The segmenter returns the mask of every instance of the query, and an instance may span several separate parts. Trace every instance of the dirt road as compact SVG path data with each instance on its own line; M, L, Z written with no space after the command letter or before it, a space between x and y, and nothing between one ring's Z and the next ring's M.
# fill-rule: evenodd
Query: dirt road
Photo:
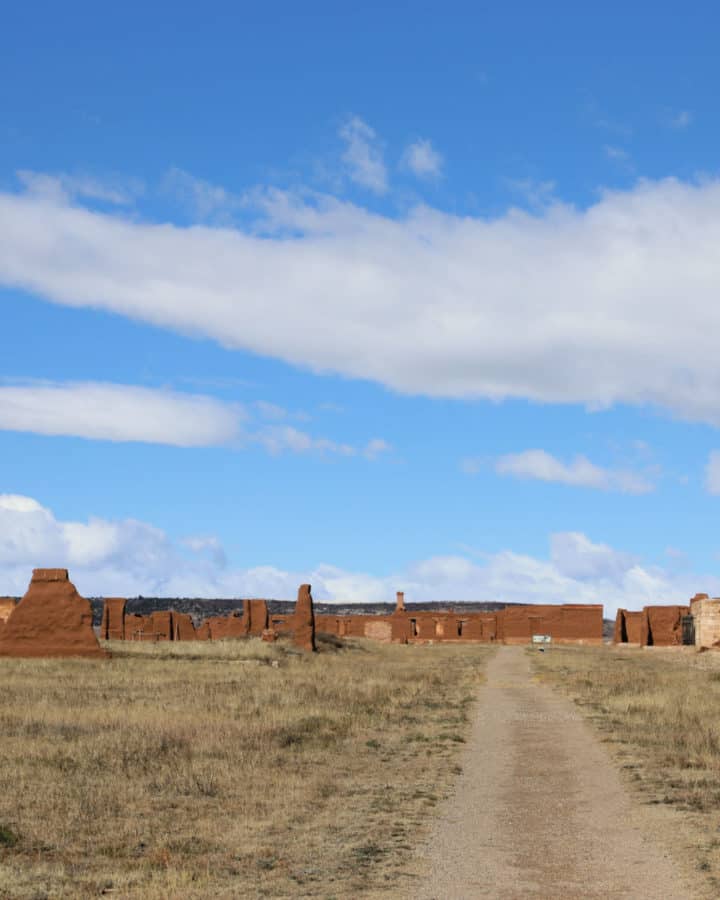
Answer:
M667 847L682 844L676 813L666 809L645 806L628 794L607 751L568 699L532 678L528 653L522 647L500 647L490 663L456 791L440 814L418 864L422 874L409 896L426 900L538 898L561 900L568 898L617 898L681 900L706 896L695 873L680 869L682 853L672 860Z

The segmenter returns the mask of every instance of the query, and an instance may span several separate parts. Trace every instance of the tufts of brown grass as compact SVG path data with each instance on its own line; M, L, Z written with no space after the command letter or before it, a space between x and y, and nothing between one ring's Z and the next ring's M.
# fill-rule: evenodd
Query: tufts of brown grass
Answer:
M412 848L457 770L455 759L468 728L468 713L489 650L476 646L389 646L357 641L344 650L322 641L323 652L307 657L285 646L252 640L211 643L109 645L115 656L105 663L76 660L0 660L0 738L3 789L0 793L0 895L16 898L113 896L124 897L340 897L392 893L404 885Z
M720 654L699 654L687 649L635 649L554 647L544 654L533 653L534 666L540 677L560 686L571 695L608 742L629 783L639 792L640 799L651 804L668 804L682 810L686 821L696 837L697 867L705 872L720 894L720 839L718 835L720 802Z

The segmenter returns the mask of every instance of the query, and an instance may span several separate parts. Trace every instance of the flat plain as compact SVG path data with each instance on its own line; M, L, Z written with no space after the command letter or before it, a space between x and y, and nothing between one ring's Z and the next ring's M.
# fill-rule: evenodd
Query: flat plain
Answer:
M469 716L490 650L478 645L405 647L353 640L342 650L326 639L316 655L299 654L284 645L249 641L182 644L108 644L114 657L106 662L75 660L0 660L0 740L4 789L0 794L0 896L16 898L95 897L300 897L397 896L413 876L413 850L426 831L432 812L458 775L457 758L469 732Z

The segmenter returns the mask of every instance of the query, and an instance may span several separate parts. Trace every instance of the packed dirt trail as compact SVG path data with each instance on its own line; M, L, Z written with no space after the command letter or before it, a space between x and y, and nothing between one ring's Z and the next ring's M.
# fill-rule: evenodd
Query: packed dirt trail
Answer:
M500 647L489 663L486 683L481 689L473 730L462 761L463 769L456 788L437 818L428 843L420 852L416 884L408 896L425 900L470 900L487 897L502 900L513 898L618 898L678 900L708 896L689 866L682 872L667 847L682 844L676 813L666 809L646 806L629 795L608 752L569 700L532 677L529 653L523 647Z

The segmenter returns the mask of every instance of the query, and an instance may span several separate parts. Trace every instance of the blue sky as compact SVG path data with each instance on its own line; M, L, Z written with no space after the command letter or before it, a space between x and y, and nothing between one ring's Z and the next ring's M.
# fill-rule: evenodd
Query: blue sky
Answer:
M720 360L716 351L720 279L716 11L710 4L605 4L590 14L571 3L449 4L257 4L126 4L99 14L95 3L27 4L5 13L0 55L0 593L22 592L32 565L68 565L83 592L291 597L299 580L311 579L317 597L342 600L387 599L404 587L409 600L591 601L637 608L649 602L682 601L696 591L720 592L716 524L720 490Z

